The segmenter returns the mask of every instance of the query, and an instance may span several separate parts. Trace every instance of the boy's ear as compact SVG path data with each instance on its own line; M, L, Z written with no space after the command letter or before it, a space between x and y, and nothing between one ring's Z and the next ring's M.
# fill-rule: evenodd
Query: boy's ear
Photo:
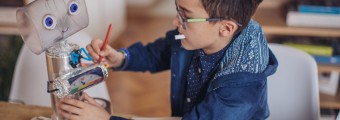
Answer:
M238 27L238 26L235 22L227 20L224 20L220 22L222 23L219 31L221 36L225 36L223 37L232 35L237 31Z

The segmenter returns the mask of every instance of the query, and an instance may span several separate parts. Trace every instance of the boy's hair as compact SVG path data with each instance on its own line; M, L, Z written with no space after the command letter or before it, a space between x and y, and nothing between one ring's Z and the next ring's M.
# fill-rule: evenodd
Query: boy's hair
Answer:
M223 18L232 19L236 21L243 26L238 30L243 30L247 25L255 12L258 6L263 0L201 0L203 6L211 18Z

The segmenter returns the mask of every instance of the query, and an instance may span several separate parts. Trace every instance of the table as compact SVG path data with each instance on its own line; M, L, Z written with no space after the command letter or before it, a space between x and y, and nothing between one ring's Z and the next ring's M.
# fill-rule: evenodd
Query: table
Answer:
M0 119L3 120L29 120L35 117L40 116L50 118L52 114L52 108L48 107L44 107L31 105L27 105L19 104L4 102L0 102ZM143 117L136 117L129 115L117 115L119 116L123 116L123 117L135 120L179 120L182 118L176 117L161 117L157 118Z
M52 108L46 107L37 106L29 105L18 104L5 102L0 102L0 119L7 120L29 120L34 117L41 116L47 117L50 118L50 115L51 117L53 111Z

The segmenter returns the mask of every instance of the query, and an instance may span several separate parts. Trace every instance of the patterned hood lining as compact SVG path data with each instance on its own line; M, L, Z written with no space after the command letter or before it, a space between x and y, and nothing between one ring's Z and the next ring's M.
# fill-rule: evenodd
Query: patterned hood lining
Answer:
M269 53L267 44L266 39L261 27L258 23L253 20L251 20L246 28L240 33L238 37L234 38L233 42L231 43L230 44L225 53L225 55L222 59L220 65L220 71L218 71L214 78L230 74L242 72L257 73L262 73L266 68L268 63L269 57Z

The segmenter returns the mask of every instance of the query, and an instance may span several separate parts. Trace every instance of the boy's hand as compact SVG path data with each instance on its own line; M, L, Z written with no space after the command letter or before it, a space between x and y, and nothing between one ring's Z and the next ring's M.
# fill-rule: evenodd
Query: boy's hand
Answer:
M125 57L122 53L117 51L111 47L112 46L107 45L105 50L101 51L101 48L103 44L103 41L98 39L96 39L91 41L91 44L87 45L86 48L93 60L93 62L97 63L98 62L102 62L109 65L109 67L120 67L123 62L125 58ZM99 60L99 56L101 56L103 57L102 61L97 61Z
M110 114L106 112L104 108L100 107L98 103L97 103L91 98L92 100L86 98L86 96L83 98L88 102L83 102L78 100L65 98L60 106L61 111L61 115L70 120L109 120L111 116Z

